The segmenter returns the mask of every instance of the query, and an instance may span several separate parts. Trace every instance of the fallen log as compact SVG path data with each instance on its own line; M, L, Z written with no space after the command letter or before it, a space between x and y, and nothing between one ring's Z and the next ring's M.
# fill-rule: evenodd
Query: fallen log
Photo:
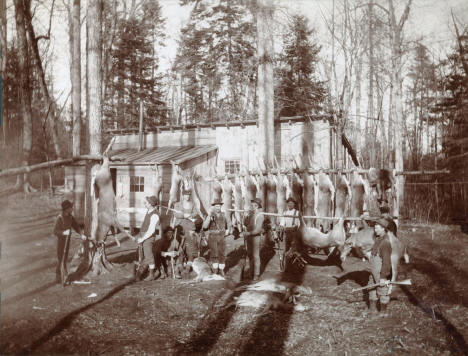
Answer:
M60 166L69 165L77 161L84 160L92 160L100 161L104 158L99 155L83 155L77 156L71 158L61 159L53 161L45 162L33 165L7 169L0 171L0 177L4 177L9 176L21 174L30 173L37 170L54 167Z

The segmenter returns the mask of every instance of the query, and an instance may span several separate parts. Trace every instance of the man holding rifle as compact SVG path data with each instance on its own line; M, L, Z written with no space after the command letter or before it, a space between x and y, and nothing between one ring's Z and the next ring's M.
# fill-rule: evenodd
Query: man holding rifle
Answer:
M82 240L86 240L86 236L82 233L84 232L75 219L73 215L73 203L68 200L66 200L61 203L62 210L61 214L57 218L54 229L54 233L57 238L57 251L58 263L56 269L56 283L63 283L62 278L61 269L63 264L66 270L66 262L68 258L69 245L71 234L72 227L77 233L81 235Z
M371 313L374 314L377 312L377 301L380 301L380 311L385 316L388 303L389 303L392 286L391 282L392 266L391 258L392 252L392 246L390 240L390 234L396 235L396 224L390 217L381 217L375 221L375 237L374 244L371 251L371 256L369 261L370 265L371 274L369 278L369 285L379 284L377 287L369 288L369 308Z

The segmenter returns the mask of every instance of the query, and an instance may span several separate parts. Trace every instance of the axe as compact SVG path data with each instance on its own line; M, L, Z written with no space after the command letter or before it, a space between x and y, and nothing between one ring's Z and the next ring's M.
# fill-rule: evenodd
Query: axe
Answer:
M412 285L411 280L409 279L404 279L406 280L398 281L390 281L387 283L377 283L365 286L366 287L356 288L351 291L354 292L363 290L370 289L377 287L381 287L388 286L388 284L401 285Z

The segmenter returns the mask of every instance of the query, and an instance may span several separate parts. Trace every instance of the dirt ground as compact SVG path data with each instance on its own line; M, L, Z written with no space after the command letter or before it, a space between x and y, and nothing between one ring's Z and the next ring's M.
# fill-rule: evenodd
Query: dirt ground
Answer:
M352 289L365 284L367 280L366 263L352 256L343 265L343 270L323 255L314 255L304 270L281 274L277 257L271 255L262 278L273 278L312 288L312 294L299 296L299 302L308 308L304 311L258 310L244 307L222 308L240 294L236 289L241 284L239 262L242 240L228 240L228 282L214 281L197 284L187 283L194 275L185 275L183 280L169 279L133 283L130 278L135 247L133 242L125 241L120 248L114 246L108 249L109 258L115 262L116 268L111 272L91 279L92 284L63 286L54 283L56 257L55 238L52 234L54 219L59 212L60 198L35 193L26 197L20 193L0 200L1 272L1 335L0 354L69 355L128 355L181 354L236 355L240 354L297 355L433 355L468 354L468 262L467 235L462 234L458 226L403 225L398 234L409 246L411 264L401 266L399 279L411 278L413 286L395 288L389 307L390 317L366 317L365 295L361 292L352 293ZM73 238L70 255L77 251L79 240Z

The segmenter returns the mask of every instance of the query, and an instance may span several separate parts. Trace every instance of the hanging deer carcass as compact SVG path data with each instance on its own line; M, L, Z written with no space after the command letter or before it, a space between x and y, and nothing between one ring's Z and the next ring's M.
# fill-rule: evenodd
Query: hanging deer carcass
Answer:
M313 174L309 174L307 171L302 174L303 190L303 214L307 216L312 216L317 215L315 208L315 193L317 189L317 182L315 179ZM308 218L307 225L310 228L313 224L313 220Z
M264 207L265 209L266 186L266 180L262 173L256 176L251 176L251 178L254 184L256 189L256 193L255 197L261 201L263 209Z
M153 183L152 187L153 195L157 197L159 202L163 201L162 200L162 196L163 180L162 173L159 168L159 167L156 163L153 168L152 166L151 168L154 172L153 179Z
M335 210L334 217L341 217L346 216L347 212L348 204L351 198L351 188L349 183L345 175L341 174L337 178L336 190L335 195Z
M244 210L250 210L251 208L251 202L256 196L256 187L254 182L249 174L247 174L244 178L243 183L241 186L243 195L244 203Z
M268 173L266 181L266 191L265 206L265 210L266 212L275 213L277 212L277 185L276 181L270 171Z
M109 164L109 159L106 152L101 165L99 168L93 180L93 186L94 196L96 200L97 212L98 217L97 221L97 225L93 225L93 230L91 233L91 239L97 244L103 243L105 240L110 229L118 229L127 235L129 238L134 239L134 237L128 233L118 221L115 196ZM116 243L120 248L120 243L115 234L114 235Z
M180 189L183 177L182 176L180 172L180 167L176 164L173 162L171 162L172 168L171 184L170 188L169 197L168 208L171 208L172 208L174 203L178 201L179 201L180 195ZM166 214L168 212L167 208Z
M240 233L243 231L242 224L242 218L240 210L244 209L243 195L242 188L242 181L241 177L237 174L235 177L233 186L232 190L234 199L235 215L234 213L236 223L235 223Z
M360 217L363 213L364 209L364 205L366 193L366 186L364 181L361 175L356 171L354 171L351 178L351 206L350 217ZM355 232L361 228L366 226L365 222L358 222L351 225L353 225L350 231Z
M318 187L316 197L316 208L317 216L326 217L330 217L333 211L333 204L335 189L332 182L330 178L326 173L320 172L317 179L318 181ZM320 229L324 232L328 232L330 229L330 220L326 219L317 219L316 223L316 227Z
M232 211L233 189L233 185L231 181L227 178L225 178L222 183L222 192L223 210L228 221L232 222Z

